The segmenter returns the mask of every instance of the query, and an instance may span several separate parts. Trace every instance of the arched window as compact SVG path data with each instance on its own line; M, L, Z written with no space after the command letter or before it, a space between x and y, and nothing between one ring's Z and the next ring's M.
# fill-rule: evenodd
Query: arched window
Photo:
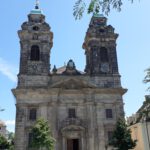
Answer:
M94 46L90 49L92 50L92 54L93 58L96 58L98 55L98 47L96 46Z
M108 62L108 53L106 48L105 47L101 47L100 52L100 56L101 62Z
M99 29L99 31L100 33L104 33L106 31L103 29Z
M35 45L34 44L31 48L31 55L30 59L33 61L39 61L40 59L40 53L39 46Z
M38 26L34 26L33 29L34 31L38 31L39 29L39 27Z

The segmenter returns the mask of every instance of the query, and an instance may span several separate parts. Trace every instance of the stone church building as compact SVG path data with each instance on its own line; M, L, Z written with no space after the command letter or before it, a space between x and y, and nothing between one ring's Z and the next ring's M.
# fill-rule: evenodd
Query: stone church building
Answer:
M114 32L114 28L110 25L107 25L107 18L102 15L94 15L92 17L83 42L83 49L85 50L86 64L84 72L77 69L73 60L69 60L66 66L59 68L54 67L50 72L50 54L53 44L53 33L48 23L45 22L45 17L38 5L32 10L28 16L28 21L23 23L18 33L20 40L20 67L18 77L18 83L16 88L12 90L16 100L16 129L15 150L30 150L29 145L32 137L30 130L37 118L42 117L48 120L51 129L54 137L56 139L55 150L105 150L111 149L109 145L109 141L112 135L112 132L119 117L124 117L123 100L122 96L127 90L122 88L118 68L116 48L116 40L119 35Z

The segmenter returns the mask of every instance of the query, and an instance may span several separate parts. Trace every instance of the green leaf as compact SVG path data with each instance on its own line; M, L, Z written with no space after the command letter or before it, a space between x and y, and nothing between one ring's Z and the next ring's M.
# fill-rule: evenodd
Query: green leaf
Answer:
M10 144L8 140L2 135L0 133L0 149L9 149L10 148Z
M86 4L88 6L87 11L88 14L97 14L101 12L101 13L105 13L107 15L109 14L111 9L116 9L117 11L121 11L121 7L123 3L122 4L122 0L92 0L85 2L85 0L77 0L75 3L73 11L73 16L74 14L75 19L81 19L86 8Z
M74 14L75 19L81 19L85 10L86 6L86 4L82 1L84 0L79 0L75 3L73 11L73 16Z
M54 144L55 140L52 136L52 134L49 127L48 122L42 118L41 118L37 120L35 124L31 130L31 132L33 135L33 139L32 139L30 147L35 148L47 148L49 150L53 150L54 148Z
M115 147L119 150L124 150L133 149L136 145L136 140L133 141L131 137L131 132L128 128L127 130L127 126L124 119L119 119L116 124L116 127L113 134L112 140L110 141L110 145L114 146Z

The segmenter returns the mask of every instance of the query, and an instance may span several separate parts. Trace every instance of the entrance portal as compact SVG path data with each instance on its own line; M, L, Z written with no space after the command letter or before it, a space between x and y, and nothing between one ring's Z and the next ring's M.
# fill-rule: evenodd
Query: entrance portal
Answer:
M67 150L79 150L79 139L67 139Z

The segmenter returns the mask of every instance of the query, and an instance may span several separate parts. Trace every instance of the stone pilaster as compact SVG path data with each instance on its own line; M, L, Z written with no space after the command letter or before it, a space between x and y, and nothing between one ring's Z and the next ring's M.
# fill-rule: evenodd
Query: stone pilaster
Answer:
M16 105L16 119L15 134L18 136L15 136L15 150L25 150L25 148L27 145L27 143L25 144L26 139L24 138L26 137L25 133L25 129L26 115L26 110L25 108L18 105Z

